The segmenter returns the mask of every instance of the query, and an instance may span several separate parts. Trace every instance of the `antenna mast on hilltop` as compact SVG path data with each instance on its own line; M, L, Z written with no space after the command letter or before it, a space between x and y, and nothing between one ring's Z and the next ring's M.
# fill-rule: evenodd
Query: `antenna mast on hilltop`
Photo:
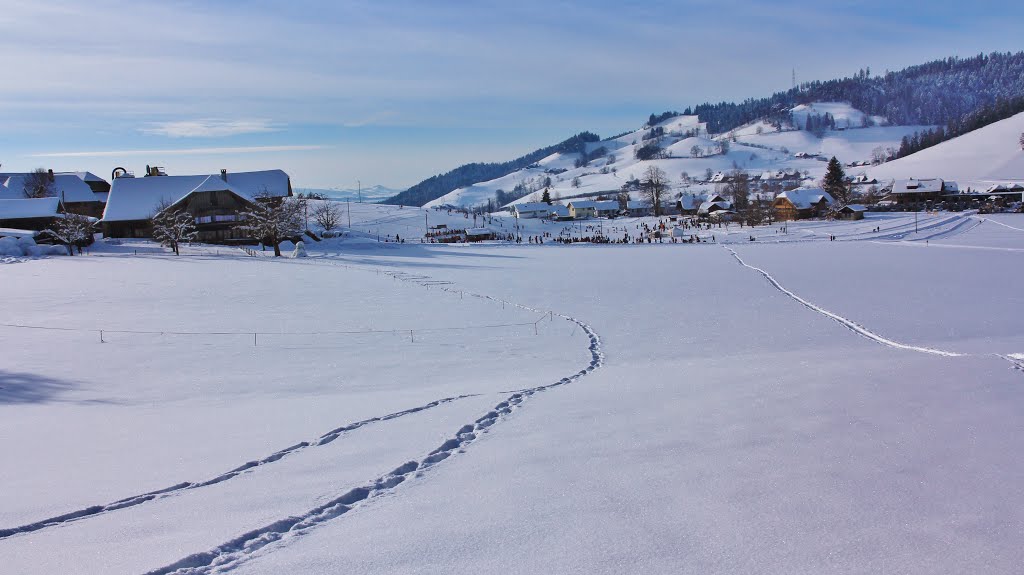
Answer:
M792 88L795 89L797 88L797 83L795 69L794 67L792 70Z

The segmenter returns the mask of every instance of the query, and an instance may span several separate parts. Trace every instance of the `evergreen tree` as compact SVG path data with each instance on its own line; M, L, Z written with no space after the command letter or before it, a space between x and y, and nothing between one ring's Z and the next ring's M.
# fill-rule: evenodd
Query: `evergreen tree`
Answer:
M545 188L542 195L542 202L547 204L550 205L552 204L552 200L550 194L549 189Z
M831 195L840 206L845 206L849 199L849 188L846 181L846 176L841 164L834 155L828 163L826 173L822 185L823 189Z

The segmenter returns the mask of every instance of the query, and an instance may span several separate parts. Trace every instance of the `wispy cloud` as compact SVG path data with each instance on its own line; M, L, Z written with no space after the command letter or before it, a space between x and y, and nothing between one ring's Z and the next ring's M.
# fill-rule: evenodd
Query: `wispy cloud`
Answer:
M161 122L155 122L139 131L147 134L160 135L175 138L212 138L233 136L245 134L260 133L279 131L281 128L272 124L269 120L258 119L242 120L207 119Z
M27 157L40 158L88 158L134 156L171 155L231 154L263 153L320 150L329 147L320 145L282 145L278 146L221 147L190 148L184 149L138 150L79 151L53 152L31 154Z

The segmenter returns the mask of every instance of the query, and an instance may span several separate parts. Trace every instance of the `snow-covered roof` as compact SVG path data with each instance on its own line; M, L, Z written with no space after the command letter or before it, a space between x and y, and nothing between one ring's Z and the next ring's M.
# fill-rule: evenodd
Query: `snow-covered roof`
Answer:
M728 210L732 208L731 203L724 201L704 201L698 209L698 213L705 214L710 213L712 210L717 211Z
M682 194L678 200L679 204L683 210L696 210L705 199L703 195L687 194Z
M796 209L808 209L820 203L824 198L827 204L833 204L834 200L830 194L821 189L812 189L803 188L782 192L776 196L776 200L783 199L787 199Z
M482 228L471 228L466 230L467 236L474 236L489 235L493 233L489 228L484 227Z
M866 206L859 204L850 204L841 209L840 211L862 212L866 212L867 210Z
M597 209L598 201L573 201L568 203L568 207L569 206L574 209Z
M94 193L84 178L77 173L54 173L53 178L53 191L58 198L63 197L64 203L71 203L103 201L103 196ZM0 199L23 199L25 179L30 175L26 173L5 173L0 175ZM95 176L86 172L82 175L88 175L95 178Z
M569 215L569 211L567 207L563 205L557 204L549 206L551 208L550 212L558 217L564 217Z
M636 209L643 209L651 207L648 202L639 200L628 200L627 203L627 209L633 210Z
M938 178L931 179L919 179L897 180L894 182L892 192L897 194L918 193L937 193L943 191L943 180Z
M280 169L267 171L228 173L224 181L220 175L159 176L136 178L116 178L112 184L103 218L106 221L129 221L150 219L161 203L175 204L194 192L227 190L247 200L264 193L272 197L288 197L290 188L288 175Z
M620 210L620 206L617 201L609 200L604 201L598 201L594 202L594 208L598 211L616 211Z
M34 237L38 236L40 232L32 230L24 230L9 228L0 228L0 237L12 237L16 238L27 237Z
M55 217L58 213L60 200L54 196L49 198L19 199L0 199L0 220L27 219Z
M527 202L513 205L513 209L519 213L542 212L549 212L553 206L544 202Z

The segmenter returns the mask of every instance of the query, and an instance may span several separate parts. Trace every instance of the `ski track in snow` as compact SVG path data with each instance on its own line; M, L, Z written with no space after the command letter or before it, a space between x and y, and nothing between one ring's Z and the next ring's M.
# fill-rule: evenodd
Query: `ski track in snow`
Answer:
M494 425L519 408L527 398L539 393L575 382L603 365L604 356L600 337L591 326L571 316L536 308L490 296L447 287L448 282L437 282L427 276L326 262L332 265L386 274L396 279L429 287L441 284L441 289L450 293L482 299L546 315L553 321L556 316L577 326L589 340L590 361L585 367L554 382L514 392L474 422L465 424L449 439L417 461L409 461L362 486L350 489L325 503L298 515L287 517L241 535L210 550L191 555L164 567L150 571L145 575L202 575L229 571L257 556L260 551L272 545L282 545L346 513L372 499L391 492L408 479L421 476L435 465L464 450L476 441Z
M1013 230L1024 232L1024 228L1018 228L998 221L976 216L974 217L982 222L988 221Z
M231 470L204 481L179 483L162 489L128 497L103 505L95 505L13 528L0 528L0 540L57 526L144 504L151 501L181 494L181 493L221 483L258 468L281 460L288 456L309 448L327 445L346 433L371 424L388 421L401 417L424 411L441 405L463 399L479 396L481 394L468 394L439 399L420 406L359 421L336 428L311 441L305 441L277 451L265 457L247 462Z
M835 321L854 332L868 339L893 348L913 351L947 357L962 357L966 354L900 343L884 337L847 318L838 315L816 305L798 296L781 285L776 279L763 269L747 264L733 248L725 247L740 264L759 273L774 287L787 296L811 310Z

